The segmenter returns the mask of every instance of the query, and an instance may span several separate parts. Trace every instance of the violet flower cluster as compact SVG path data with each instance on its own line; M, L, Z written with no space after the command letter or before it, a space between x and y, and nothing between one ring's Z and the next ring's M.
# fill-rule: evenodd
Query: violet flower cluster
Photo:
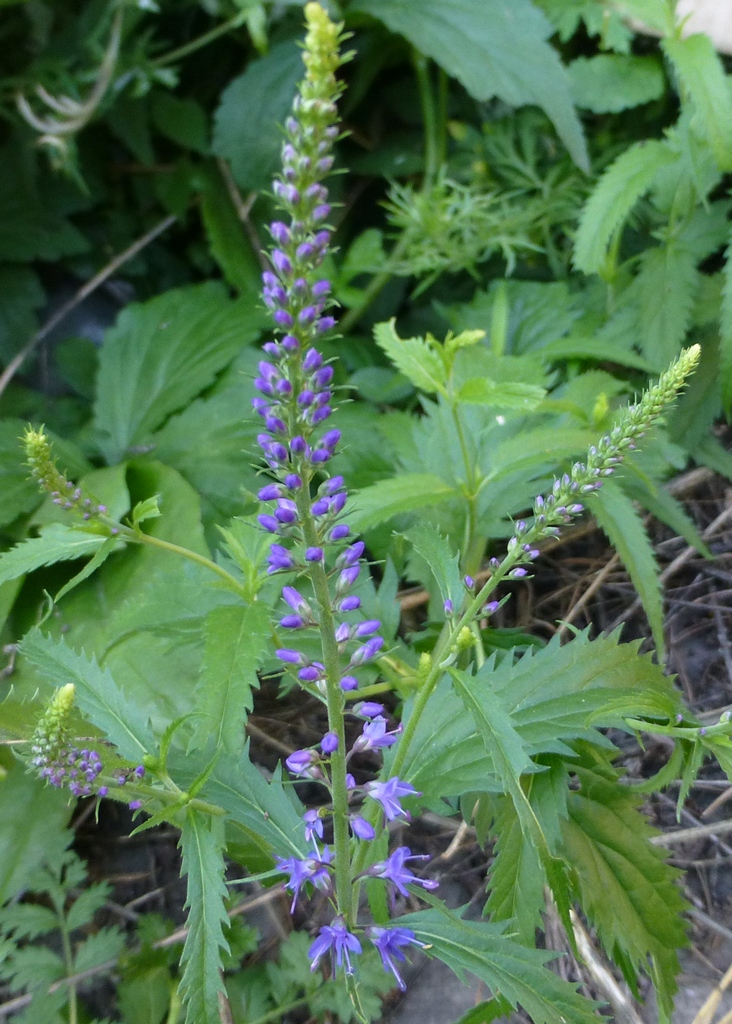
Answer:
M66 684L58 689L37 724L31 742L31 765L37 769L40 777L56 788L67 788L73 797L87 797L95 794L103 798L110 791L107 785L97 785L98 779L104 769L103 760L97 750L85 748L80 749L69 740L67 722L73 706L75 691L74 684ZM122 787L130 778L140 780L146 774L143 764L130 768L116 768L114 774L114 782ZM140 800L133 800L128 804L133 811L143 806Z
M358 927L353 906L352 844L374 839L375 827L359 809L364 801L379 805L385 822L406 816L401 799L417 793L411 785L396 778L357 785L347 766L352 754L392 746L401 729L389 730L381 705L361 701L352 712L365 722L351 752L345 752L344 716L346 695L359 688L358 669L375 659L384 645L379 620L354 621L362 603L353 590L361 572L364 543L353 540L346 521L347 494L342 477L329 475L328 466L340 443L340 431L326 425L332 411L334 371L315 345L336 323L329 311L331 286L320 270L331 241L330 206L323 180L333 166L332 146L338 134L336 101L342 90L334 74L344 59L338 54L342 33L316 2L304 6L308 27L303 56L306 73L286 124L282 174L274 181L273 194L284 218L271 224L270 269L263 274L263 295L278 331L263 347L268 359L260 362L253 406L264 422L258 440L270 479L257 496L270 507L258 517L261 527L272 535L268 572L302 576L308 581L312 599L289 583L282 588L283 612L278 627L294 638L275 652L286 670L294 674L301 686L322 699L328 708L328 730L316 748L296 751L285 762L293 776L321 781L331 794L333 846L324 845L324 810L308 809L303 818L306 841L312 844L312 854L304 858L278 858L295 911L301 893L307 885L331 894L336 916L321 929L310 950L313 970L328 951L336 967L351 973L362 948L356 931L364 934L378 950L386 967L404 987L395 962L404 960L403 946L420 943L406 928ZM389 857L368 869L367 875L384 880L394 892L406 895L408 883L434 889L436 882L416 877L407 865L419 859L402 846ZM307 654L296 639L309 631L318 633L321 655Z

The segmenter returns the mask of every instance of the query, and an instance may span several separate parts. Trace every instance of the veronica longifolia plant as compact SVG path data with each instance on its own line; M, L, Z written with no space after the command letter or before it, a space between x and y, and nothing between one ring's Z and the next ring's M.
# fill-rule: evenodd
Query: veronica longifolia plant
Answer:
M537 733L534 688L523 693L526 722L498 690L498 671L511 674L513 661L470 660L480 621L494 612L500 582L527 577L541 542L576 517L676 395L698 360L698 349L689 349L635 405L621 412L613 429L534 503L531 516L517 522L503 558L492 558L481 586L469 577L443 592L445 621L434 648L419 658L403 724L390 723L383 707L360 690L360 679L385 653L380 621L361 617L357 580L368 573L364 543L351 535L346 482L328 471L341 437L331 425L334 369L318 349L319 340L336 326L329 309L331 286L320 271L331 243L330 206L324 182L333 164L343 34L317 3L306 4L305 77L286 124L282 171L272 189L282 216L269 226L272 241L263 294L276 328L259 365L254 406L263 423L258 439L266 468L259 525L271 538L267 572L284 583L273 632L283 673L327 708L327 728L317 745L292 753L285 762L292 779L317 782L327 791L327 803L306 810L292 826L292 805L227 747L191 780L184 761L169 770L167 757L181 720L169 724L156 755L150 728L107 673L80 655L35 634L21 649L58 681L78 677L83 709L127 760L104 772L105 755L70 743L67 725L75 690L62 685L36 728L29 760L46 780L77 795L107 794L110 781L145 800L153 822L185 814L182 843L190 915L183 981L190 1021L216 1021L221 984L218 948L223 946L223 838L215 823L227 815L263 838L296 911L302 896L316 889L328 895L329 915L309 946L313 970L329 957L333 971L345 975L359 1016L358 967L365 945L373 946L402 989L401 965L410 947L423 947L459 973L470 969L513 1006L521 1003L537 1024L596 1020L589 1005L542 965L542 955L530 950L548 881L568 929L570 896L584 900L611 955L618 949L629 976L651 958L666 1010L676 963L649 922L621 932L597 901L587 858L587 892L572 879L583 878L576 838L570 854L558 823L567 816L568 787L545 791L545 807L533 806L523 777L548 778L538 755L566 757L561 780L573 772L597 793L614 773L602 742L586 757L590 727L622 720L629 731L654 730L672 736L689 753L685 787L701 763L701 749L727 750L729 723L707 728L688 722L661 670L644 660L639 682L624 686L617 671L603 683L594 681L617 641L598 641L595 676L579 675L557 644L549 645L544 662L563 682L546 714L554 716L543 739ZM476 793L497 799L490 816L526 846L503 850L501 829L491 886L499 893L525 887L522 897L488 905L499 924L463 921L432 894L439 882L418 870L429 859L401 844L389 852L389 825L405 822L429 782L432 803ZM78 533L55 533L35 558L55 559L96 552L88 571L123 544L150 544L205 565L229 591L256 607L255 598L225 566L141 531L141 522L159 514L155 501L142 502L126 525L56 470L44 433L29 430L25 439L30 469L55 503L79 521L84 549L78 552ZM642 855L636 867L660 901L678 909L672 874L660 877L657 851ZM350 770L352 756L382 751L385 763L378 777L359 785ZM631 796L623 820L635 822L639 848L648 837ZM425 899L432 909L399 916L406 897ZM433 567L456 571L453 553L435 550ZM478 768L451 770L462 745ZM349 751L345 725L348 715L360 725ZM505 919L513 919L521 942L502 931ZM439 734L443 714L450 720L446 749ZM416 746L428 765L421 775L414 767ZM505 1009L497 994L486 1019ZM594 701L585 701L584 689L596 685ZM539 819L553 807L550 826ZM359 896L367 885L368 912ZM562 866L574 857L572 877ZM641 661L629 645L626 659ZM73 551L60 557L53 544ZM520 877L515 864L530 865Z

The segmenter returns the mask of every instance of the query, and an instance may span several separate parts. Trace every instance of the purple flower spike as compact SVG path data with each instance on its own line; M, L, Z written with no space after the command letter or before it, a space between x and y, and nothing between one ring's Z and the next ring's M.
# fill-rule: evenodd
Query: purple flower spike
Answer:
M305 560L309 562L322 562L324 557L323 549L319 547L308 547L305 553Z
M339 738L335 732L329 732L324 735L320 745L323 753L328 755L336 751L339 745Z
M422 795L410 784L403 782L395 776L384 782L373 781L366 784L365 789L368 794L380 804L384 812L385 819L390 821L402 816L406 817L407 813L402 807L400 801L401 797Z
M430 879L421 879L414 875L410 869L405 866L406 862L412 860L426 860L431 859L426 855L412 855L410 849L406 846L397 848L388 859L371 867L368 872L370 876L382 878L391 883L405 898L409 895L406 885L411 884L420 886L428 890L432 890L440 886L438 881Z
M392 732L387 731L387 723L385 718L378 714L367 722L362 731L362 735L355 740L352 751L358 752L392 746L399 738L403 730L401 724ZM355 713L362 714L363 704Z
M347 692L358 688L358 681L354 676L346 675L341 678L340 685L341 689Z
M311 750L296 750L286 759L285 763L289 771L295 775L306 775L310 774L310 770L316 763L319 759L317 753Z
M401 947L409 945L424 947L425 944L416 939L414 932L410 929L401 927L387 928L372 926L367 931L369 939L377 949L381 957L384 970L392 972L401 991L406 991L406 985L398 970L394 961L405 962L406 958Z
M350 824L353 834L359 839L367 841L372 840L375 836L375 828L365 819L357 814L350 817Z
M362 953L362 947L356 936L348 932L344 921L340 918L335 918L332 924L321 927L319 934L310 947L308 954L311 959L311 972L316 969L320 960L324 954L330 951L334 964L334 970L345 965L345 974L352 975L354 971L350 958L351 953L358 954Z

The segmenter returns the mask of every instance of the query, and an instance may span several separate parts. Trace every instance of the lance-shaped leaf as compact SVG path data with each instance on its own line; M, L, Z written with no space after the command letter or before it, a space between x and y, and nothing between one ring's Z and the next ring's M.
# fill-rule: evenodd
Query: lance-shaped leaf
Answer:
M591 508L601 527L617 551L640 597L650 624L659 659L663 662L665 647L663 628L663 605L659 571L653 548L640 516L631 502L615 482L606 481L601 491L595 495Z
M229 818L245 831L248 837L270 858L274 855L305 857L307 849L301 817L302 809L296 796L287 794L282 782L280 769L276 771L271 781L267 781L249 758L248 747L235 759L222 754L200 792L200 796L225 810ZM172 750L168 760L171 776L185 791L210 762L211 747L208 752L202 751L187 755Z
M92 555L99 550L108 538L104 535L74 529L61 524L52 524L37 537L22 542L0 556L0 584L19 577L44 566Z
M686 93L691 101L706 140L711 147L720 168L728 171L732 169L732 101L722 63L709 36L701 33L696 33L683 38L667 38L661 44L672 63L682 86L682 94Z
M696 255L678 240L670 239L664 244L646 249L640 260L640 271L633 284L632 291L638 297L641 329L640 342L644 356L656 370L661 370L677 357L690 325L701 276L696 267Z
M210 819L189 807L181 834L180 845L182 852L182 874L187 875L187 895L186 900L188 933L181 958L184 968L180 986L186 1005L186 1024L220 1024L219 1007L219 993L223 991L221 951L229 952L229 947L224 935L224 928L228 923L225 905L227 894L223 853L223 829L219 820Z
M542 927L542 912L544 908L544 890L545 878L538 852L523 830L512 801L505 797L498 800L498 811L492 829L497 838L490 870L489 885L490 894L485 910L493 921L514 921L519 941L528 946L534 945L536 929Z
M359 491L354 504L354 512L348 517L355 530L362 533L399 514L424 508L457 496L457 492L438 476L427 473L409 473L381 481Z
M584 207L576 237L574 260L576 268L588 274L600 271L604 262L608 246L613 236L622 226L636 202L650 189L659 170L675 159L673 152L665 143L654 140L647 140L633 145L618 157L604 173Z
M563 866L551 853L541 825L522 785L521 775L537 772L538 767L531 759L510 715L495 698L491 691L477 690L474 677L458 670L452 670L451 674L458 693L474 721L487 753L492 759L496 773L504 789L511 797L524 836L531 841L537 852L569 936L573 935L569 918L568 891Z
M427 54L464 85L468 92L480 102L497 96L513 107L533 103L545 111L576 163L586 169L588 164L582 129L573 106L569 81L556 52L547 42L552 30L542 12L527 0L513 0L509 6L501 0L420 0L418 17L412 0L358 0L355 7L380 19L393 31L402 34L422 53Z
M459 555L453 553L449 543L434 527L428 524L419 524L408 531L405 535L415 550L427 563L438 585L443 601L450 600L456 612L460 608L466 593L459 569Z
M240 754L244 745L244 724L248 713L252 708L252 688L259 685L256 671L264 655L270 635L270 626L267 608L260 602L253 602L250 606L233 605L214 608L207 616L205 627L205 646L201 677L196 690L196 712L198 719L194 739L196 746L204 746L213 739L216 748L234 756Z
M400 339L396 332L394 319L387 322L377 324L374 329L374 336L377 343L397 369L413 383L416 388L428 394L438 393L446 396L447 375L445 365L439 353L422 338Z
M543 951L528 949L503 934L501 927L484 922L465 921L445 908L437 908L406 915L399 919L400 926L412 929L418 939L430 945L430 953L446 963L461 980L467 971L474 974L494 992L499 994L514 1008L521 1006L530 1016L534 1024L597 1024L598 1018L594 1011L594 1004L582 998L571 985L543 966L550 955Z
M47 678L60 686L70 682L74 684L76 702L83 713L117 748L122 756L131 762L139 762L144 754L153 752L156 746L154 738L136 704L127 698L108 670L99 666L95 658L89 658L83 653L78 653L68 646L63 638L55 641L36 628L25 636L20 645L20 652Z
M580 783L579 791L569 793L568 801L569 817L564 826L564 850L573 866L578 895L608 954L624 971L630 984L635 984L634 971L649 970L657 990L659 1003L665 1015L670 1013L679 969L677 950L688 943L682 915L686 904L675 881L680 873L665 862L665 852L647 841L658 832L650 827L638 810L640 800L629 787L618 785L616 771L598 762L572 769Z

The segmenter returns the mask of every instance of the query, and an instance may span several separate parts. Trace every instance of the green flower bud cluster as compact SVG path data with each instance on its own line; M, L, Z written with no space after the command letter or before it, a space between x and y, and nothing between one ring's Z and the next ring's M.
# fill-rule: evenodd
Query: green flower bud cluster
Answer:
M85 521L94 520L109 523L108 508L85 493L57 469L48 439L42 430L38 431L28 428L22 439L25 449L30 472L44 490L50 493L54 504L66 511L76 512ZM110 532L116 533L114 526Z

